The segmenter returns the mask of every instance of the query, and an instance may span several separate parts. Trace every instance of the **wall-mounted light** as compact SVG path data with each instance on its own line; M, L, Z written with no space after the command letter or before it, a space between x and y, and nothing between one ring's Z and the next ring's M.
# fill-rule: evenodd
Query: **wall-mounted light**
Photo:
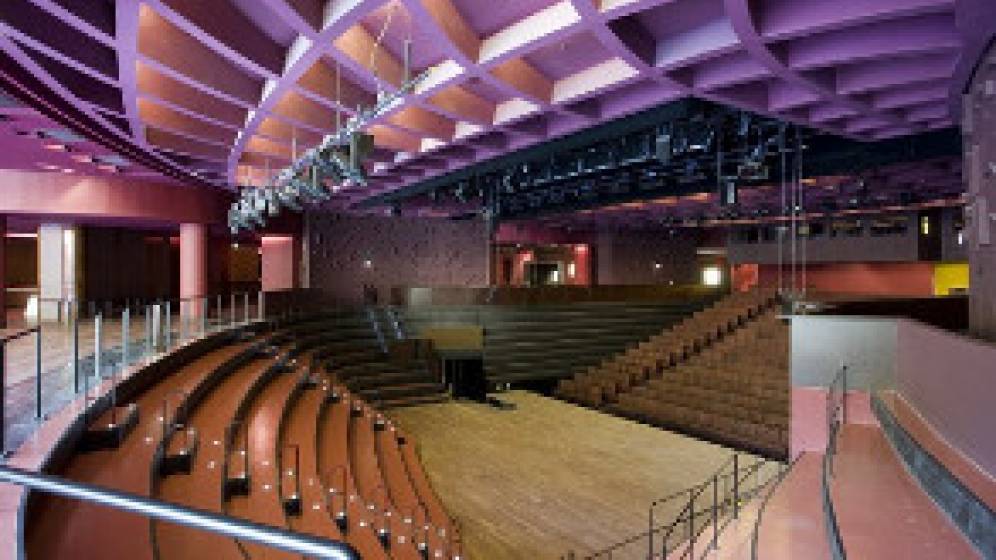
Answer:
M722 271L720 267L716 266L709 266L702 269L702 282L704 285L713 287L722 285Z
M363 268L367 269L371 269L373 265L372 260L370 259L364 259L362 263Z
M661 270L663 266L662 263L658 262L655 262L653 266L655 270Z

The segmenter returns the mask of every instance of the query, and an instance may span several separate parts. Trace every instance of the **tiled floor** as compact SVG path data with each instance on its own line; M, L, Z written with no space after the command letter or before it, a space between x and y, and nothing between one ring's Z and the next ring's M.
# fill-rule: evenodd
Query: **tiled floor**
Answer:
M845 550L849 557L869 560L899 558L913 560L969 559L981 557L978 553L907 472L879 427L848 425L842 429L831 486L831 493Z

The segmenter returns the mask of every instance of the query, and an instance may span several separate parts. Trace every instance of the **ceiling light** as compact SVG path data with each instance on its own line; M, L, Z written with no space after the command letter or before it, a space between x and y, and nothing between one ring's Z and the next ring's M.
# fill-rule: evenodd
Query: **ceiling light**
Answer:
M67 147L63 144L58 144L52 143L54 144L44 144L43 147L44 149L52 151L66 151Z

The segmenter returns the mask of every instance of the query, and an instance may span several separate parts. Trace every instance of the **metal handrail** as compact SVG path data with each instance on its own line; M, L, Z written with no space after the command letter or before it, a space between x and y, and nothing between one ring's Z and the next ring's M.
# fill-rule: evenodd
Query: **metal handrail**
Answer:
M152 499L144 496L67 480L62 478L0 465L0 481L19 485L39 491L125 511L238 539L242 539L289 552L317 558L340 560L357 560L361 557L348 543L296 533L275 527L226 516L216 513Z
M827 401L827 441L822 464L822 472L821 489L824 514L829 542L831 555L834 560L846 560L846 554L837 521L830 490L830 479L833 475L833 458L836 453L836 440L842 425L846 423L847 365L842 365L828 386ZM839 403L835 397L839 389L840 393Z
M647 541L649 559L654 557L654 536L662 535L664 548L677 527L683 523L689 523L689 541L694 547L694 541L711 525L714 529L714 541L719 532L728 525L729 519L720 526L718 509L722 509L724 517L728 511L726 508L732 505L735 518L739 507L739 500L752 495L764 486L759 484L754 488L745 487L744 483L752 476L759 473L762 466L770 461L763 458L758 458L750 464L740 467L739 454L734 453L712 474L700 483L652 502L650 508L650 522L647 530L610 545L584 557L590 559L605 557L610 559L615 551L643 540ZM654 518L653 513L655 507L682 497L686 502L680 511L668 517L666 522L658 524ZM711 505L700 508L694 508L695 501L710 486L714 487L714 497ZM694 528L694 518L701 515L711 515L712 522L698 529ZM719 497L719 487L721 479L724 487L722 498ZM688 557L692 549L688 548L682 557ZM733 464L733 472L724 472Z

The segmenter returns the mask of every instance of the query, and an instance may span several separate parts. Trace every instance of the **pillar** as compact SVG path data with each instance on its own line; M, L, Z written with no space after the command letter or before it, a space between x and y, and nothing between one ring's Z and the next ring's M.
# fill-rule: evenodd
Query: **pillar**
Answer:
M296 277L299 255L294 236L290 235L269 235L261 237L261 262L262 274L261 281L263 291L273 291L290 290L297 286Z
M45 321L64 320L68 318L65 312L70 302L75 302L80 298L82 291L82 247L80 231L76 228L62 224L41 224L38 231L38 284L39 294L38 311L40 320Z
M181 299L196 298L207 296L207 252L208 238L206 225L197 223L182 223L180 227L180 295ZM197 315L201 308L188 302L184 302L181 306L181 310L187 317Z
M991 170L996 169L996 46L992 46L985 57L989 63L980 64L974 78L966 90L963 101L963 127L965 157L964 174L967 184L968 202L966 209L966 226L970 272L970 330L975 336L996 341L996 174Z

